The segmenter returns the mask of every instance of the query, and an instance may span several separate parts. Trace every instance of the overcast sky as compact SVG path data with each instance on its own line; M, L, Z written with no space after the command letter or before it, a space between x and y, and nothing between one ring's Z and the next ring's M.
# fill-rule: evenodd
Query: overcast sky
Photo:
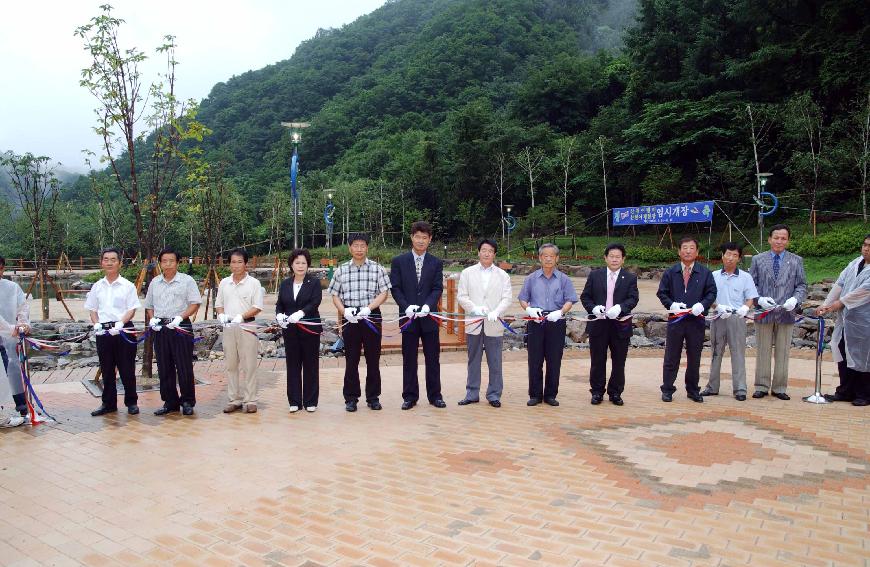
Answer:
M90 63L79 38L73 36L75 29L99 13L99 4L111 3L115 17L124 19L120 37L123 47L136 47L150 56L150 63L141 68L149 79L163 70L159 57L154 57L154 50L166 34L176 35L178 47L177 91L180 97L202 100L214 84L238 74L289 58L301 41L312 37L318 28L340 27L381 6L385 0L320 0L301 2L294 0L249 0L242 2L191 0L25 0L4 3L2 33L0 39L0 151L30 152L51 157L69 169L84 170L81 149L99 150L100 140L93 132L95 100L79 83L81 69Z

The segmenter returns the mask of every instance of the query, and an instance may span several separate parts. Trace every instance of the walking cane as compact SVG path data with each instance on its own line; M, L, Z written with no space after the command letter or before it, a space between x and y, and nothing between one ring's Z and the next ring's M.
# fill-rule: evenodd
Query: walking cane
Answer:
M829 403L821 392L821 375L822 356L824 349L824 339L825 327L824 318L819 315L818 320L819 328L816 355L816 363L815 390L814 394L803 398L803 401L815 404L825 404Z

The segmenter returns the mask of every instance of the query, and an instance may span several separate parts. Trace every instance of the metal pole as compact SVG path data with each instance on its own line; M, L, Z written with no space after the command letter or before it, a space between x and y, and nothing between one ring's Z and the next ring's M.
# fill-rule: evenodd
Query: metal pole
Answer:
M821 375L822 355L824 351L824 343L825 325L823 317L818 317L818 325L819 323L816 359L816 366L815 389L814 394L803 398L803 401L815 404L825 404L829 403L821 392Z
M293 219L294 241L294 249L299 249L298 240L298 192L297 195L293 200Z

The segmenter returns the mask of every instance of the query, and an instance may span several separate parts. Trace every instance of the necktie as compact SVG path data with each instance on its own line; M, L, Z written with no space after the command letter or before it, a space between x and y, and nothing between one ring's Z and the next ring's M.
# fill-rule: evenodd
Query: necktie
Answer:
M605 308L609 309L613 306L614 302L614 293L616 278L616 274L610 271L607 284L607 294Z
M687 289L690 278L691 272L691 268L688 266L684 266L683 269L683 274L684 288L686 288Z
M865 266L865 262L863 259L859 264L857 270L857 275L860 275Z
M423 263L423 257L415 257L416 275L418 283L419 283L421 276L422 269Z
M773 266L773 270L774 280L777 280L780 270L780 256L778 255L774 255Z

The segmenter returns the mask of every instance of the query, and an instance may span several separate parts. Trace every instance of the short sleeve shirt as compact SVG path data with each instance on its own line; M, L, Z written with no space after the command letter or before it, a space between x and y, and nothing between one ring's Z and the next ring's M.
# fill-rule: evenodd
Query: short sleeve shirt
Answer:
M388 290L392 287L386 270L378 263L367 258L361 266L355 265L352 260L342 264L337 269L327 290L329 294L339 297L345 307L353 307L360 308L368 306L374 298Z
M182 314L192 304L200 304L202 300L196 283L190 275L177 272L171 281L167 281L163 275L155 278L150 282L144 302L144 308L154 310L154 316L158 318L173 318Z
M527 302L533 307L537 307L547 311L554 311L562 308L565 303L569 302L576 303L578 298L572 282L568 276L558 270L554 270L553 274L547 279L542 269L538 269L527 277L517 299Z
M264 290L259 281L248 274L239 283L235 283L231 275L220 281L215 302L215 308L223 308L226 315L231 318L243 314L253 308L262 310L264 301Z
M96 282L87 294L84 307L89 311L97 311L99 323L115 322L120 321L126 313L132 309L138 309L141 305L134 285L128 280L120 276L113 282L109 283L105 277Z
M747 271L738 269L733 274L729 274L720 269L713 272L713 276L717 289L717 294L716 303L719 305L725 305L737 308L744 304L748 300L757 298L759 296L754 281Z

